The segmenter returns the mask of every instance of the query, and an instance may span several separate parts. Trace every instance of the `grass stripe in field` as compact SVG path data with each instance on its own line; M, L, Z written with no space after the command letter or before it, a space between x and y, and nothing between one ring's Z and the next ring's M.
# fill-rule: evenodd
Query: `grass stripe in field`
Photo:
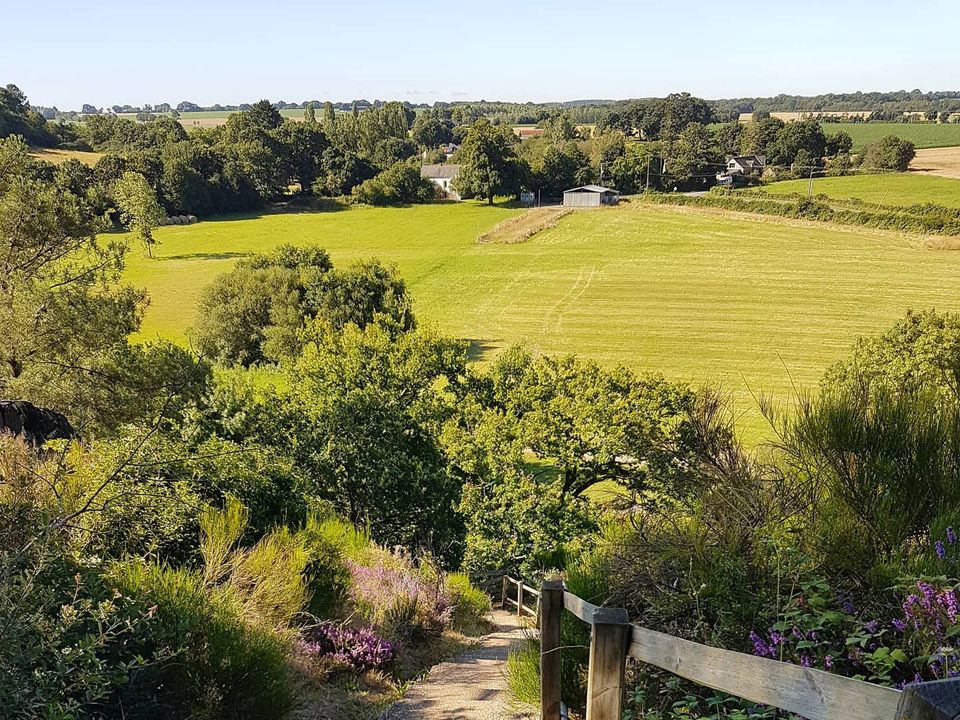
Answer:
M126 278L149 290L154 300L145 317L144 334L182 339L193 318L199 289L243 255L285 243L315 243L328 249L337 265L372 255L397 265L410 286L420 320L444 332L476 341L475 352L482 360L508 344L523 341L547 353L575 352L608 364L620 363L693 383L720 382L748 414L746 426L756 433L761 423L750 394L766 392L783 401L792 395L791 378L804 387L816 383L827 365L843 355L857 336L882 330L910 307L960 311L956 282L960 274L960 252L927 250L911 239L828 226L799 226L638 205L572 214L524 244L480 245L475 237L517 211L467 203L396 209L359 208L327 213L277 214L162 228L156 261L133 253Z
M912 173L908 172L817 178L813 182L813 193L838 198L857 198L871 204L888 206L932 203L960 209L960 180ZM770 193L795 193L808 194L809 180L788 180L770 184L763 188Z
M855 150L861 150L867 145L877 141L889 135L895 135L903 139L913 142L916 148L950 147L960 145L960 124L916 123L823 123L822 127L828 136L843 131L851 136Z

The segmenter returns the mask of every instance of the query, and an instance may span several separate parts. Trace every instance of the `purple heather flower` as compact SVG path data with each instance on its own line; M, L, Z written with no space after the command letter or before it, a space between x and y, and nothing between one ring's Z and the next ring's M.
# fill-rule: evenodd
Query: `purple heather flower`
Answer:
M935 550L938 558L943 559L946 557L946 549L942 540L937 540L935 543Z
M891 624L897 631L903 633L906 629L906 624L903 620L899 619L893 619Z
M952 545L957 543L957 536L952 526L951 527L947 527L946 532L946 536L948 543Z

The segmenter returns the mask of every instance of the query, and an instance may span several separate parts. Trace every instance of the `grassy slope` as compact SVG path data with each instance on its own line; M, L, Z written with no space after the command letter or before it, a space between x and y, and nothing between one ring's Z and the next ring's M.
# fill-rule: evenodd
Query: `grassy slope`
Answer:
M930 202L951 207L960 207L960 180L908 173L886 173L888 174L817 178L813 184L813 192L839 198L858 198L871 203L890 205L907 205ZM796 192L807 194L808 180L791 180L774 183L764 188L770 193L787 193Z
M148 288L155 301L145 321L145 333L183 339L201 286L233 263L232 254L268 248L280 242L315 242L329 249L336 264L371 255L397 264L413 292L419 317L444 332L475 340L480 357L488 357L500 347L523 340L546 352L574 352L608 363L620 363L694 383L721 382L748 414L744 424L755 432L760 424L750 393L768 392L783 400L792 396L791 379L804 386L816 382L827 365L844 354L857 336L884 328L911 306L960 311L960 299L954 290L960 267L960 253L924 250L909 240L835 227L802 227L639 206L573 214L527 243L512 245L477 245L475 236L514 211L465 204L404 209L358 209L322 214L284 214L160 229L159 259L150 261L137 252L131 260L127 278Z
M854 148L858 150L891 134L913 142L916 148L948 147L960 145L960 124L908 123L824 123L823 127L826 134L830 135L842 131L846 132L853 138Z

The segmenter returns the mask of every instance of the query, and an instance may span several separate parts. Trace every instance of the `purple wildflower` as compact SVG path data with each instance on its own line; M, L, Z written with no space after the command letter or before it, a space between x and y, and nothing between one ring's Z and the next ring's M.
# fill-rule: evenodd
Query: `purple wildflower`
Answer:
M355 629L336 625L330 622L325 622L305 631L300 642L301 649L308 654L324 657L339 666L360 672L373 669L382 669L395 659L396 650L393 644L377 635L368 628Z
M895 630L901 633L906 630L906 624L904 620L898 619L893 619L891 623Z
M946 537L949 544L953 545L957 543L957 536L952 526L951 527L947 527L946 532Z
M935 550L938 558L943 559L946 557L946 549L942 540L937 540L935 543Z
M875 620L868 621L864 626L868 633L873 634L877 633L879 626L879 621Z
M826 655L824 659L824 664L825 668L829 670L834 667L834 660L832 655Z
M805 655L800 658L800 663L802 667L806 668L810 668L812 665L812 660L810 656Z

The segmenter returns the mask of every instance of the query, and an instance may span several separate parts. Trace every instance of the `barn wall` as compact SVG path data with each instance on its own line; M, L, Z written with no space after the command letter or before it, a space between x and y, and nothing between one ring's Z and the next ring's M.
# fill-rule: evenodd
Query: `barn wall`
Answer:
M599 193L585 192L579 192L575 193L564 193L563 201L563 205L569 207L598 207L601 203L601 196Z

